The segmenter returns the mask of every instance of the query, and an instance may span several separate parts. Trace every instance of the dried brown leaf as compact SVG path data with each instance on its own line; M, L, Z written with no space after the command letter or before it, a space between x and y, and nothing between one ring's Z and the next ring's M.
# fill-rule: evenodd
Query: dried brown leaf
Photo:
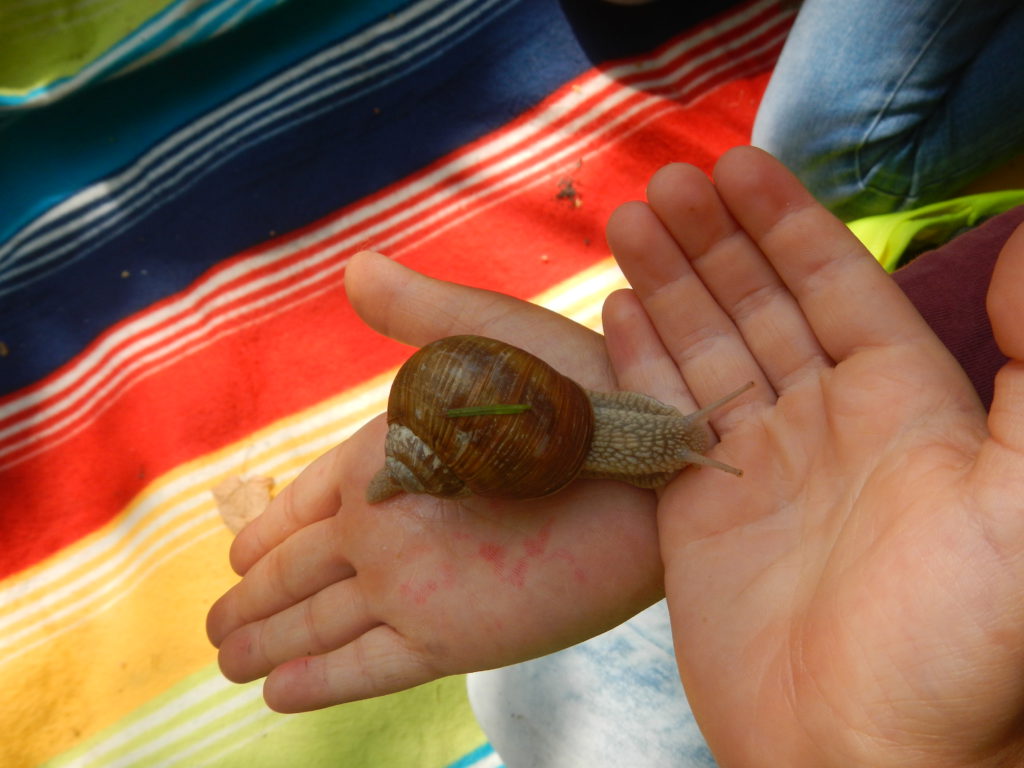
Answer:
M242 478L230 475L212 490L220 514L225 524L236 535L242 528L265 511L271 499L271 493L274 483L272 478L257 476Z

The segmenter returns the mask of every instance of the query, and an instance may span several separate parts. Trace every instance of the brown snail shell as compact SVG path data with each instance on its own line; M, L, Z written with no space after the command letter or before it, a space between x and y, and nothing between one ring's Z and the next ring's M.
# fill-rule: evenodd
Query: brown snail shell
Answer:
M509 498L533 498L553 493L575 479L586 458L593 429L593 418L589 399L581 387L538 358L518 348L493 339L468 335L443 338L420 349L402 366L393 384L388 406L389 433L386 448L387 470L404 490L448 497L471 494ZM528 404L530 409L513 415L448 417L449 409L495 404Z
M554 493L578 477L621 480L646 489L661 486L686 464L705 464L739 475L741 471L702 455L708 444L704 421L710 412L750 388L751 383L690 415L636 392L591 393L528 352L495 339L467 335L443 338L420 349L399 369L389 397L385 466L367 488L367 499L373 504L402 491L448 497L475 495L508 498L535 498ZM451 409L482 408L489 412L479 415L453 415ZM511 406L514 412L490 413Z

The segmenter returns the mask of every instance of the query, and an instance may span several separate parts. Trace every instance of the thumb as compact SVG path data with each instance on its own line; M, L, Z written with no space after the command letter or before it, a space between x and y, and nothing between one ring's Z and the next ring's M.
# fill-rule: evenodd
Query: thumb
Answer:
M558 369L574 371L580 382L592 387L607 383L609 376L602 337L550 310L504 294L432 278L408 268L378 253L365 251L353 256L346 268L345 285L348 297L357 314L373 329L398 341L418 347L444 336L471 333L505 340L541 355Z
M536 307L534 312L524 312L525 303L506 295L433 278L415 271L379 253L364 251L353 256L346 268L345 287L350 302L361 319L377 332L404 343L419 347L440 337L464 333L473 333L501 338L525 333L523 327L531 322L543 325L557 325L561 320L556 314Z
M1009 360L996 376L994 397L989 416L989 429L994 439L1006 447L1024 454L1024 223L1017 228L1004 245L995 266L987 299L987 309L997 344Z
M363 321L376 331L404 343L420 346L447 332L448 328L456 324L456 318L451 315L452 303L438 303L436 295L442 284L416 272L379 253L365 251L354 255L345 269L345 289L352 306Z

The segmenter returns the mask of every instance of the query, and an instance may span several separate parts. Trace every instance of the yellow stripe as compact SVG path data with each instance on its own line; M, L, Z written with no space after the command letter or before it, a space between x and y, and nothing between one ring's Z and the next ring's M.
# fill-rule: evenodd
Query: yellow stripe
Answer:
M0 698L0 732L20 734L18 743L0 747L0 764L36 761L64 752L81 740L114 723L189 674L213 662L216 656L204 637L206 608L237 579L228 569L226 553L232 538L218 516L209 490L227 474L268 474L282 487L314 459L385 408L392 370L307 410L281 420L239 442L178 467L152 482L115 520L50 559L3 582L0 611L0 671L7 690L18 694ZM593 328L599 322L601 302L608 291L625 284L613 264L606 260L536 297L537 301Z
M0 765L34 765L74 746L79 740L100 731L159 694L186 675L212 663L216 656L203 635L205 611L212 597L235 581L223 557L231 537L211 521L189 544L187 552L158 564L111 610L99 610L73 627L74 631L54 636L40 651L1 666L8 692L17 691L0 699L0 722L4 733L18 737L0 742Z
M604 298L613 291L630 286L612 258L607 258L593 266L564 281L535 297L533 302L553 310L587 327L599 331L601 327L601 310Z

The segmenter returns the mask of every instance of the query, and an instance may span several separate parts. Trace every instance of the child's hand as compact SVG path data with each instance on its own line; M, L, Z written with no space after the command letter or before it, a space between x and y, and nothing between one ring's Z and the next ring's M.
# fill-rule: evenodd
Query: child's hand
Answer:
M207 625L225 675L238 683L269 675L263 694L270 706L281 711L301 711L401 690L445 675L502 666L569 646L619 623L661 597L662 577L654 520L655 495L616 483L580 482L551 498L532 502L500 502L471 498L452 502L406 493L373 507L364 500L366 484L383 465L384 420L380 417L311 465L236 539L230 557L243 580L212 607ZM601 337L541 308L508 297L431 280L375 254L362 254L349 265L345 284L355 306L371 326L416 346L441 336L470 332L501 338L529 349L590 388L614 388Z
M676 653L690 704L720 766L919 766L1020 765L1024 708L1024 321L1024 227L1009 240L997 264L989 295L989 310L998 343L1011 361L1000 373L988 419L962 370L898 288L840 222L824 210L775 159L745 147L726 154L716 168L714 185L696 168L672 165L656 173L648 189L649 203L621 207L609 224L609 240L636 293L617 293L605 307L605 332L620 384L668 400L684 389L706 403L741 381L755 380L756 388L712 417L722 460L745 470L740 480L713 471L683 472L660 495L658 522Z

